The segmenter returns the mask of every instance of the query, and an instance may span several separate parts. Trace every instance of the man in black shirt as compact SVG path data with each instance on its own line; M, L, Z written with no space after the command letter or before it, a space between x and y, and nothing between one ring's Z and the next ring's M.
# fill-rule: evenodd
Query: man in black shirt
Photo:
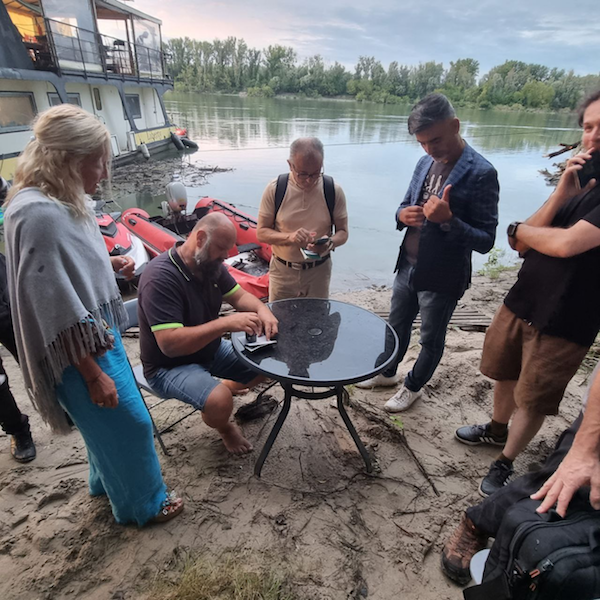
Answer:
M11 453L14 459L20 462L28 462L36 458L36 449L31 435L28 417L19 410L9 386L8 378L0 357L0 426L6 434L11 436ZM0 253L0 342L13 356L18 363L17 352L12 323L9 300L6 270L6 260L4 255Z
M570 159L556 189L544 205L524 223L512 223L508 231L509 243L525 258L518 278L495 317L485 339L481 365L481 373L495 380L493 417L489 424L460 427L455 434L459 441L471 445L486 443L505 447L480 485L480 493L485 497L503 487L513 471L512 463L540 429L547 414L556 414L566 386L575 373L600 329L600 312L597 307L600 294L600 188L593 179L582 191L577 174L591 157L591 153L600 151L600 90L585 100L579 110L580 123L583 127L582 152ZM507 425L512 416L510 432Z
M177 398L201 410L204 422L219 432L227 449L234 454L243 454L253 449L236 424L229 421L233 406L231 388L219 381L215 377L252 387L262 379L246 367L234 354L231 342L220 339L225 333L244 331L249 334L265 333L268 339L277 333L277 319L263 303L238 285L222 263L237 240L235 226L222 214L214 213L206 216L198 223L186 241L153 260L142 275L138 292L141 357L145 375L152 388L165 397ZM224 298L239 312L223 317L217 316Z

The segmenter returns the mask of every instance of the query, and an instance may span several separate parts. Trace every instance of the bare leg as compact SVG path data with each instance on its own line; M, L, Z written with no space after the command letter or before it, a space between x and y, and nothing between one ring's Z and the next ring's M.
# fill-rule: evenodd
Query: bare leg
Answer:
M239 427L234 423L229 420L233 409L233 400L231 392L226 385L220 384L212 391L207 400L202 414L203 420L208 426L217 430L221 436L228 451L234 454L239 455L245 454L249 452L253 449L251 443L245 439Z
M515 380L510 380L506 381L496 381L494 388L494 402L492 419L498 423L508 424L512 415L516 409L516 405L514 399L514 392L517 381Z
M232 395L239 395L244 394L253 388L267 379L264 375L259 375L249 382L245 384L236 382L231 380L223 380L222 383L224 385L231 391Z
M523 408L519 408L514 415L508 435L507 441L502 454L507 458L512 461L521 453L538 432L542 425L545 419L545 415Z

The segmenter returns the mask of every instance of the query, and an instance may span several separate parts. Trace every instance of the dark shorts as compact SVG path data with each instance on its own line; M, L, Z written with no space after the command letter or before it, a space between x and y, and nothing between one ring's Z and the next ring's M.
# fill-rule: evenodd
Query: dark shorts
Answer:
M514 397L517 406L527 408L546 415L554 415L558 413L558 408L567 385L575 374L587 352L588 348L561 338L542 334L535 328L516 316L503 304L497 312L486 334L480 368L481 372L489 378L499 381L517 381Z

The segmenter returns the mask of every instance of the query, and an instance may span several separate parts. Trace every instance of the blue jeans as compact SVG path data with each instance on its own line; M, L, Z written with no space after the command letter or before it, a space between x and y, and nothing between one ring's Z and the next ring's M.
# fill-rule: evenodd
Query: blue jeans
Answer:
M167 369L160 367L147 381L153 389L165 398L175 398L187 403L202 411L210 394L220 383L215 377L226 379L245 384L253 380L258 374L251 370L236 356L230 341L222 339L220 345L216 352L212 362L208 364L199 364L193 363Z
M394 280L389 323L397 333L399 340L399 352L396 360L383 374L388 377L395 376L398 365L403 359L409 346L413 323L420 310L422 323L420 334L421 351L412 369L405 378L405 386L412 391L417 392L430 380L442 357L444 350L447 326L458 301L456 297L445 293L426 291L415 291L412 285L414 267L404 259Z

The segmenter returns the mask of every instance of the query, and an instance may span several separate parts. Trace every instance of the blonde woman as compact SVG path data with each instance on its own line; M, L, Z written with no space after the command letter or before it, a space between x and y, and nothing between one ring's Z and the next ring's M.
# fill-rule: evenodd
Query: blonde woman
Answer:
M99 182L107 177L111 155L109 133L101 123L80 108L66 104L49 109L38 116L33 127L34 136L20 157L5 211L5 222L9 288L16 340L24 378L35 405L46 422L56 431L69 432L64 411L69 415L83 436L88 452L91 495L108 495L116 522L143 525L150 521L164 521L176 516L183 508L182 500L166 492L153 442L151 422L136 385L119 334L119 329L126 317L113 272L124 267L122 263L111 265L102 237L89 206L88 194L94 193Z

